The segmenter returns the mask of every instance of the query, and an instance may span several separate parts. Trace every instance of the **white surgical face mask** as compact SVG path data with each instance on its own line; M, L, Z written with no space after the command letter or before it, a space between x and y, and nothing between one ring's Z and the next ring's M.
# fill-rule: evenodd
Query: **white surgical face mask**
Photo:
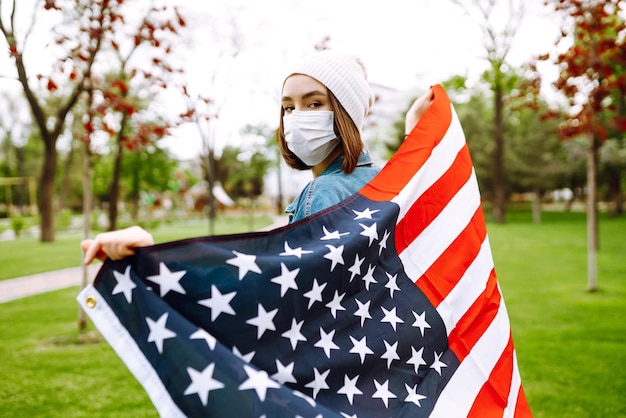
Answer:
M307 165L312 167L320 163L330 154L340 141L337 137L334 131L334 115L333 111L324 111L320 110L312 111L302 111L294 110L290 113L283 116L284 133L288 148L292 152Z

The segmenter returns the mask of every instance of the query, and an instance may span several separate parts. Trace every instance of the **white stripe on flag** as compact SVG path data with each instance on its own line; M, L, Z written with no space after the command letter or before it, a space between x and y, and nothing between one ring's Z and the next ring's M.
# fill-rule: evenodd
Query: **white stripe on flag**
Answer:
M445 418L467 416L477 396L483 385L488 379L491 372L507 346L510 334L510 328L509 319L504 305L500 299L499 311L493 321L468 355L459 366L457 370L440 395L429 418Z
M465 144L465 137L459 121L455 111L452 108L452 119L449 127L440 143L434 147L430 156L426 162L403 188L397 196L392 199L392 202L397 203L400 208L400 212L398 216L398 221L402 219L415 201L439 179L450 167Z
M513 361L512 382L506 409L505 410L503 416L505 418L513 418L516 411L518 394L521 388L521 377L520 375L515 351L513 351Z
M488 238L487 236L482 244L479 252L457 284L444 299L437 308L438 312L445 324L448 336L457 323L472 305L485 289L494 266L491 250Z
M424 231L399 255L403 263L407 275L414 281L418 280L461 233L470 222L480 205L480 196L476 184L475 173L473 173L465 184L450 201L446 206Z
M144 388L159 413L163 417L186 417L173 401L159 377L140 349L99 292L92 285L88 285L77 295L77 301L88 314L94 324L131 372ZM86 304L87 297L95 299L95 306L89 308Z

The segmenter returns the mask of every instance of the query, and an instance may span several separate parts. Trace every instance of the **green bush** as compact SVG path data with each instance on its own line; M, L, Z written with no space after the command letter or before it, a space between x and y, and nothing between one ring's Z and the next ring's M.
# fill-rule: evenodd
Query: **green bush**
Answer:
M17 238L18 237L22 234L22 233L26 227L26 222L25 218L19 215L15 215L11 217L11 227L15 233Z

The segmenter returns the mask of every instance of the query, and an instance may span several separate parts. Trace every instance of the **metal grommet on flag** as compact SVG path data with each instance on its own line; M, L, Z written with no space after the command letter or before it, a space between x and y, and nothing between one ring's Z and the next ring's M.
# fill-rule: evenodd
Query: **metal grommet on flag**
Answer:
M85 301L85 305L89 308L93 308L95 307L97 302L95 297L91 295L87 296L87 297Z

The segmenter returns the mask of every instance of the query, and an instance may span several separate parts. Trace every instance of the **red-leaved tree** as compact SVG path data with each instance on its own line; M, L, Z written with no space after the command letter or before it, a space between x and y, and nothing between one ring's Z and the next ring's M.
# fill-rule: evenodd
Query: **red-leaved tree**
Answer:
M585 137L589 140L587 172L587 224L588 246L588 289L594 292L597 288L597 275L596 256L598 248L597 197L598 157L600 147L610 137L623 138L626 127L625 99L626 95L626 27L624 19L626 7L622 0L546 0L545 4L563 17L561 36L556 42L554 51L539 57L539 61L551 62L559 68L559 75L553 85L567 101L569 110L563 116L560 132L564 140L576 137ZM534 87L540 88L540 77L536 76ZM530 68L537 69L536 63Z
M163 45L163 33L176 34L185 23L183 18L169 6L157 7L153 1L96 0L51 0L37 1L33 9L28 10L26 5L12 0L9 12L0 16L0 29L15 67L16 78L21 85L45 149L45 156L40 178L39 205L41 220L41 241L46 242L55 241L54 212L55 184L58 158L56 145L59 137L63 133L68 116L85 93L99 88L98 80L103 79L103 74L120 69L113 66L119 57L130 60L129 55L119 54L129 41L131 46L126 51L139 49L132 45L146 45L167 52L168 45ZM53 57L51 66L43 71L29 67L37 55L46 52L28 48L33 44L28 42L42 17L57 21L49 36L52 40L49 48ZM145 67L137 66L135 71L123 72L130 79L118 80L118 92L107 98L120 105L127 87L123 85L142 71L148 83L162 87L162 80L152 80L154 73ZM141 61L160 66L163 55L157 56L146 53ZM44 105L53 94L60 105L50 109ZM3 4L7 1L0 0L0 8L7 12ZM30 19L30 25L19 24ZM155 21L142 17L146 16L155 17ZM136 22L135 16L143 16Z

